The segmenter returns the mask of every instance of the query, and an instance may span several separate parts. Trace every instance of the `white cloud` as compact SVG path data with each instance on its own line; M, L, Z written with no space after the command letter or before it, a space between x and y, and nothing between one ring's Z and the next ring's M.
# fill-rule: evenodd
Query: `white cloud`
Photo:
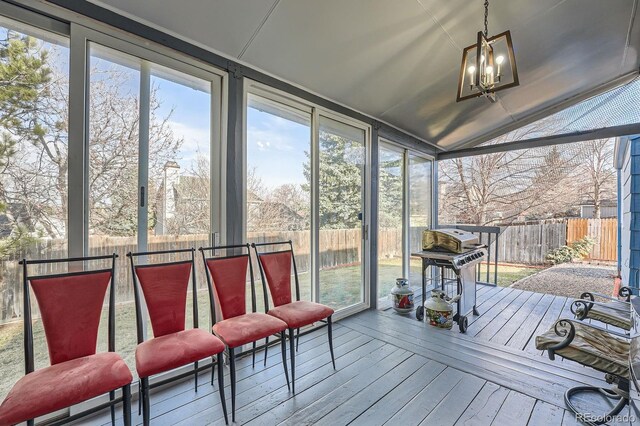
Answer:
M173 131L176 137L181 137L184 141L178 154L176 160L182 168L190 169L195 161L198 155L209 155L210 147L210 132L208 127L195 127L186 125L180 122L170 121L168 124Z

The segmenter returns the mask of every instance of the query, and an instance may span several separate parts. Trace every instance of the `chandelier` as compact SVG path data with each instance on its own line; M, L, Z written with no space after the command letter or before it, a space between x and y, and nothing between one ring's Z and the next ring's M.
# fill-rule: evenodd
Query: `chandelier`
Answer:
M478 31L476 44L464 48L458 84L457 102L464 100L481 96L485 96L492 102L496 102L495 92L507 88L518 86L519 82L515 60L511 35L509 30L491 37L488 36L488 14L489 0L484 1L484 32Z

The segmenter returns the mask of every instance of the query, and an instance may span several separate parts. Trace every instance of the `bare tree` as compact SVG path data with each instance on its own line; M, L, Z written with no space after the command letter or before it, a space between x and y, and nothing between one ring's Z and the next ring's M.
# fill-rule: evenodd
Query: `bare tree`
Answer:
M130 86L131 74L121 68L113 67L109 69L92 69L89 102L89 197L90 227L94 232L115 235L134 235L137 227L138 171L139 101L136 93L122 88ZM37 116L43 130L36 133L36 137L18 139L19 148L6 167L3 180L7 188L7 200L10 204L23 206L33 225L44 235L51 238L62 238L67 230L68 118L68 75L52 67L52 77L46 89L47 96L42 97ZM161 104L156 87L152 87L150 99L149 157L150 182L157 182L162 165L169 159L174 158L183 140L175 136L169 124L171 113L159 117Z
M565 151L556 147L549 149L527 149L474 156L443 161L439 162L440 178L440 221L444 223L457 222L478 224L483 225L496 222L509 223L524 217L547 218L551 212L564 212L577 202L577 191L567 190L575 184L575 160L578 154L573 150ZM526 139L546 130L538 126L530 126L516 132L519 139ZM498 139L495 143L501 143L507 141Z
M274 188L268 188L257 173L255 167L248 169L247 178L247 228L249 232L282 231L289 231L309 229L310 225L310 200L308 192L304 190L303 185L289 184L284 184Z
M586 179L585 184L582 189L585 194L590 197L594 207L594 218L601 218L601 212L602 202L613 195L616 190L616 172L613 165L614 143L614 139L600 139L583 143L586 158L580 168L581 173Z

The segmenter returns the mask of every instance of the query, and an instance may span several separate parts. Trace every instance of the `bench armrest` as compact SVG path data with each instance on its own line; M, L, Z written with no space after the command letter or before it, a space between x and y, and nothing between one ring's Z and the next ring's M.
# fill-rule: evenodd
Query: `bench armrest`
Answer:
M623 307L625 308L614 306L610 303L606 303L591 301L582 299L578 299L571 303L570 310L574 315L577 319L584 320L588 315L590 310L595 306L600 306L608 308L618 312L622 315L629 316L631 315L631 305L626 302L619 301L620 303L624 303L628 306Z
M582 322L579 324L583 327L588 327L592 329L604 332L612 335L618 337L622 338L629 341L631 338L629 335L610 330L588 323Z
M570 319L559 319L554 325L553 329L556 335L564 338L562 341L554 345L547 347L547 352L550 360L555 360L555 351L563 349L570 345L573 340L575 336L576 331L575 326Z

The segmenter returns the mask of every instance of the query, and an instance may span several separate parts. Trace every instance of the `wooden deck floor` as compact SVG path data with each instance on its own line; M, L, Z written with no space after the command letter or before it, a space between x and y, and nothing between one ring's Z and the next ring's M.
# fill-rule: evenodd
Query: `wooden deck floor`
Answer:
M583 383L604 385L601 374L569 362L550 361L533 348L532 337L549 327L557 318L568 311L567 299L508 289L482 288L477 297L481 315L471 321L467 335L433 328L410 317L397 315L392 311L366 311L335 323L334 338L337 370L332 369L324 328L302 336L296 359L296 396L287 391L280 362L279 344L270 349L266 368L260 363L253 370L249 356L238 360L237 423L255 425L383 425L561 425L578 424L572 414L564 409L563 394L567 388ZM203 374L196 394L192 379L152 393L152 425L224 425L217 387L209 385L208 374ZM110 424L108 413L83 422L97 425ZM227 399L230 395L228 372L225 379ZM141 422L134 405L134 421ZM601 401L584 401L585 404L601 404Z
M477 305L480 316L468 316L469 327L466 333L466 337L487 341L510 348L521 350L532 354L547 355L535 349L535 336L547 331L559 318L574 318L569 309L574 299L558 296L502 287L496 287L479 285L477 292ZM622 333L623 329L598 323L599 325ZM391 309L386 309L384 313L396 315Z

